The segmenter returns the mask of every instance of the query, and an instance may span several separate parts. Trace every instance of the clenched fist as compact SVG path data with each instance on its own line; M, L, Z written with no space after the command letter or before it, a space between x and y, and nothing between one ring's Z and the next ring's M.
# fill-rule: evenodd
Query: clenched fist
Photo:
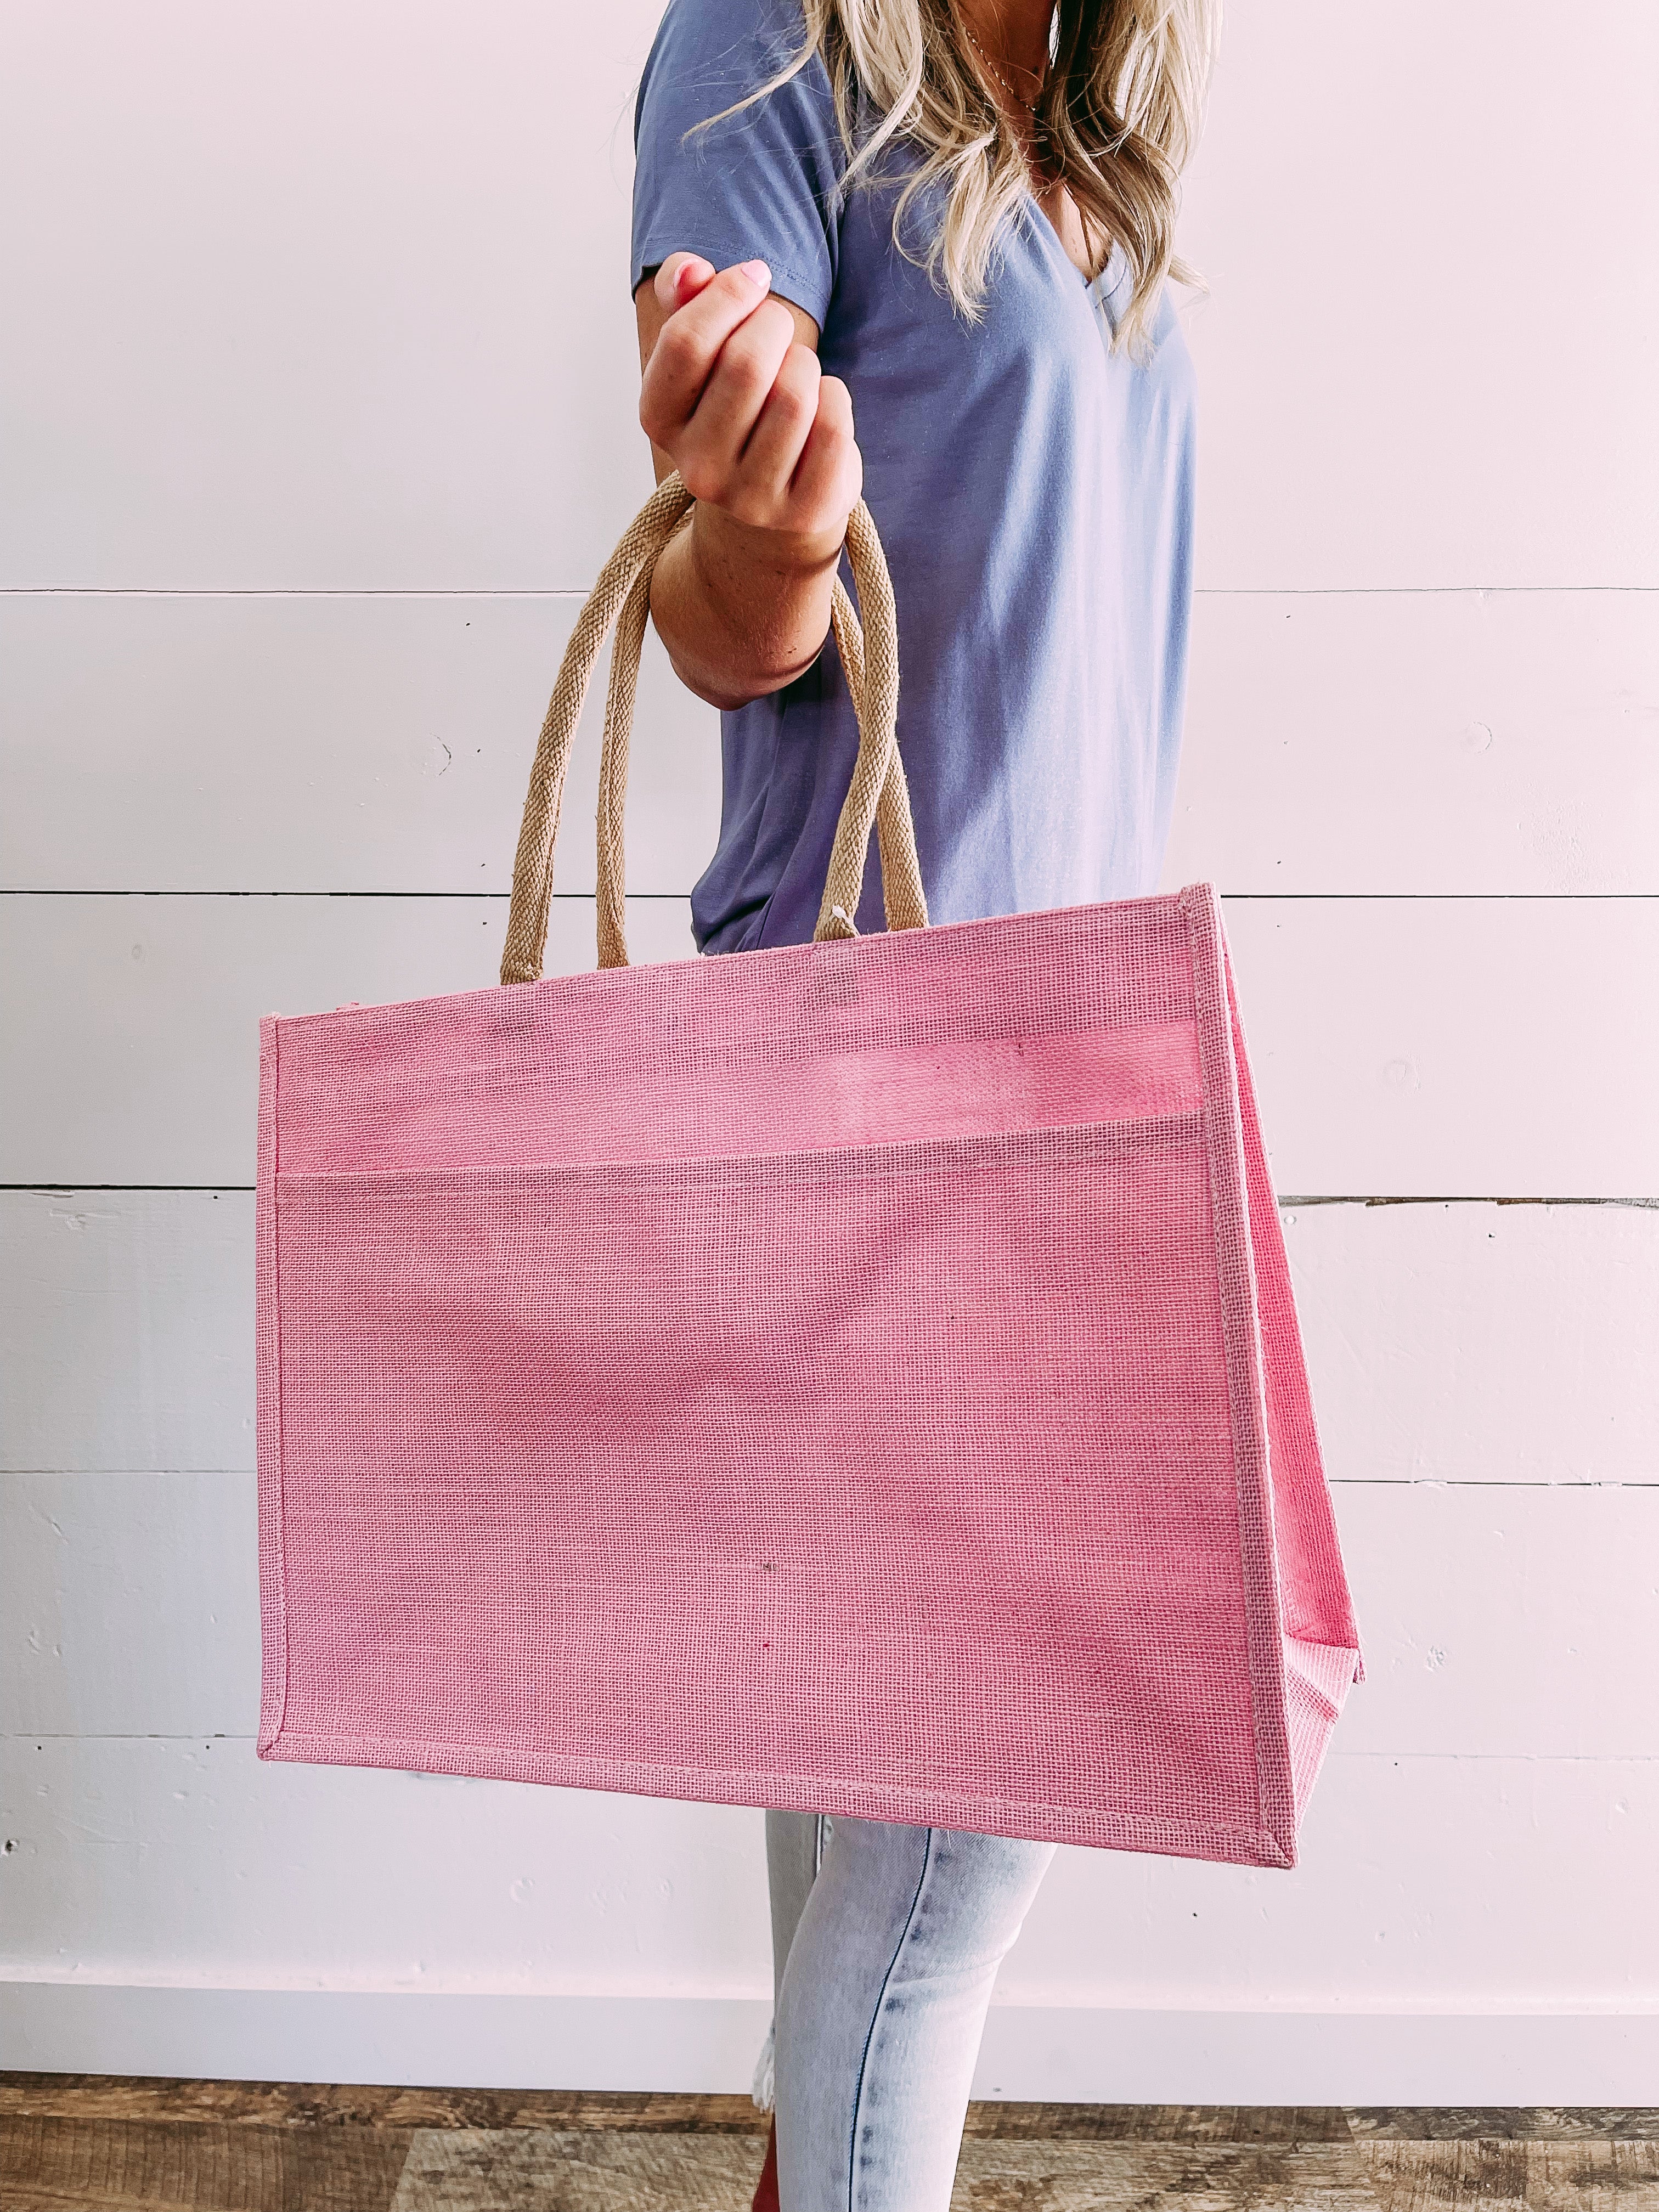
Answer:
M769 295L770 271L756 260L716 272L706 259L678 252L660 264L652 287L653 318L641 301L641 344L650 339L643 371L639 419L655 446L676 467L697 501L739 525L795 540L810 566L842 541L848 514L860 495L862 473L848 387L840 379L823 374L815 349L816 329L803 312Z

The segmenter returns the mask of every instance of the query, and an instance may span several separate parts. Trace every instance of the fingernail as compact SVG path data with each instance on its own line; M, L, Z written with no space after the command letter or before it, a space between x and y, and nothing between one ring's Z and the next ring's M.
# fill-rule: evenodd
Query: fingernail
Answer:
M763 260L753 259L740 264L742 271L760 289L769 290L771 272L769 265Z

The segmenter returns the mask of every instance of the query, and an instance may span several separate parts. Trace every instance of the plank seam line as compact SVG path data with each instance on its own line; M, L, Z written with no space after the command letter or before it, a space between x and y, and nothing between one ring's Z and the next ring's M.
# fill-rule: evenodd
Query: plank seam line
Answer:
M1561 1480L1479 1479L1416 1475L1407 1477L1349 1477L1330 1474L1327 1479L1333 1487L1371 1487L1395 1490L1420 1486L1440 1489L1467 1488L1473 1491L1510 1490L1528 1493L1538 1491L1635 1490L1659 1489L1659 1479L1589 1478ZM227 1478L243 1475L246 1470L228 1469L222 1471ZM155 1474L170 1470L150 1470Z
M1659 1195L1523 1195L1490 1194L1279 1194L1276 1201L1281 1209L1304 1209L1327 1206L1361 1206L1368 1208L1423 1205L1469 1205L1607 1207L1646 1210L1659 1209Z

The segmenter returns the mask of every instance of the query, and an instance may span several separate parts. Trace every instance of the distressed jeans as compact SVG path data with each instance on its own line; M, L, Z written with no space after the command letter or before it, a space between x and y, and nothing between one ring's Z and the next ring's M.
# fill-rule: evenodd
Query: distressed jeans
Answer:
M969 2090L997 1968L1015 1940L1055 1848L1052 1844L808 1814L768 1812L766 1825L775 1986L774 2068L781 2212L947 2212Z

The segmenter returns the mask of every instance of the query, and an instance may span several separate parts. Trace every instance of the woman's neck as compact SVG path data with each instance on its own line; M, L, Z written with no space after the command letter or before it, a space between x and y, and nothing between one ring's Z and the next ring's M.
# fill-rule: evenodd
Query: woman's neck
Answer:
M1085 278L1096 274L1098 257L1069 191L1052 168L1042 130L1033 112L1048 75L1054 0L955 0L974 45L997 82L987 86L1026 156L1032 193L1068 258Z
M971 27L972 34L993 60L1008 69L1034 94L1048 73L1054 0L957 0L958 8Z

